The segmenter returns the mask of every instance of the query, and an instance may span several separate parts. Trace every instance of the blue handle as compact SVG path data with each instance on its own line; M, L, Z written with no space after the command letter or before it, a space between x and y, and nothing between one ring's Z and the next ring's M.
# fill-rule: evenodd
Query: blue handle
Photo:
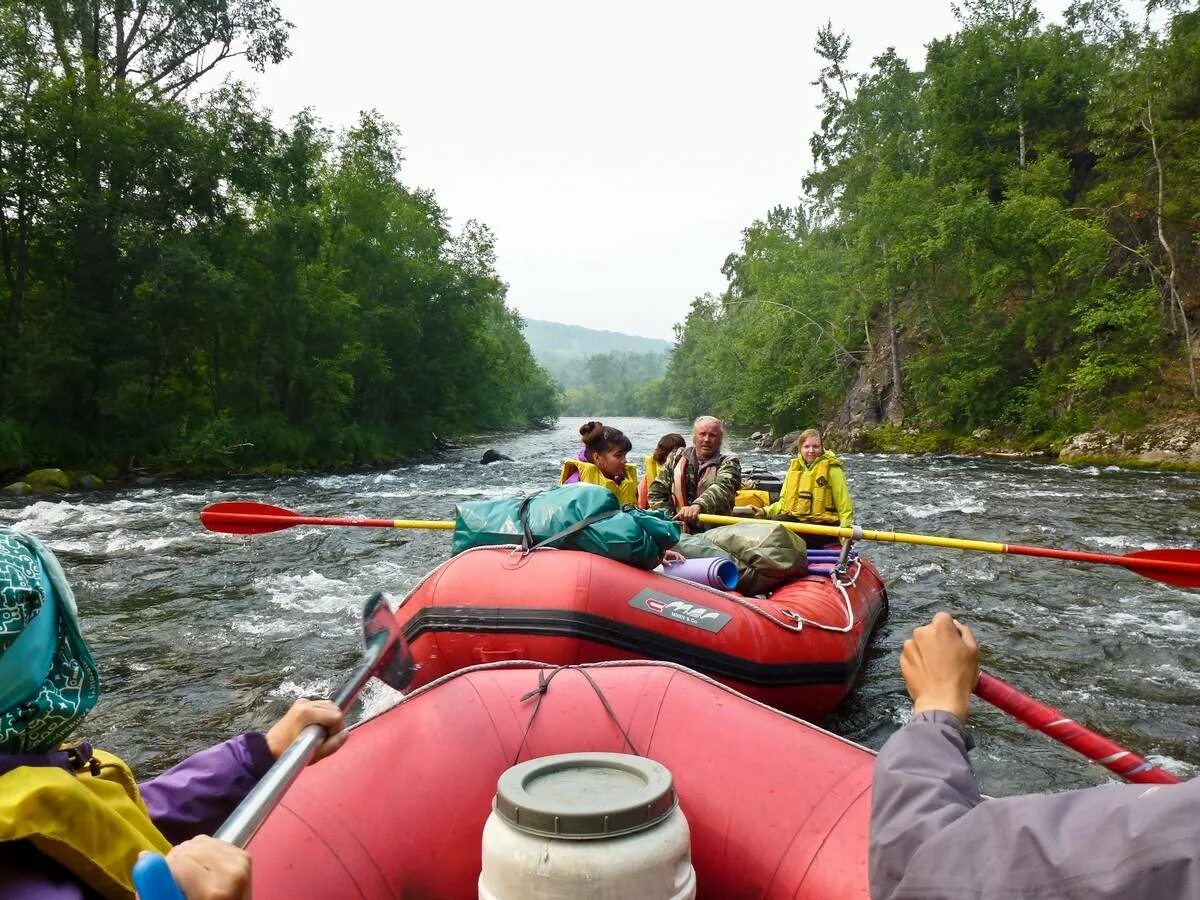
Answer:
M148 853L139 857L132 870L132 876L139 900L187 900L173 878L165 858L158 853Z

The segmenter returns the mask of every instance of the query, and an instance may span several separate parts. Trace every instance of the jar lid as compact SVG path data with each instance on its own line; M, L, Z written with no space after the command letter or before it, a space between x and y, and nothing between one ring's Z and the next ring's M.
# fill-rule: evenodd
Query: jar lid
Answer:
M618 753L584 752L542 757L513 766L500 776L493 806L496 813L510 825L526 833L569 839L589 839L627 834L651 827L668 816L678 804L670 771L658 762L642 757Z

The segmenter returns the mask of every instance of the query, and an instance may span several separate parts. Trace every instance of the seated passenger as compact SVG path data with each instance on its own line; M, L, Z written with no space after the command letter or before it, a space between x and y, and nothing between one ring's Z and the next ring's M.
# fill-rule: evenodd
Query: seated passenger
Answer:
M676 450L669 455L648 489L649 509L667 509L691 532L703 530L697 518L701 514L730 515L741 483L741 465L736 455L720 453L724 435L722 423L712 416L702 416L695 421L692 434L693 446Z
M648 492L649 486L655 479L660 468L672 451L686 446L686 440L679 433L669 433L660 438L653 453L644 457L645 472L638 486L638 506L643 509L648 509Z
M760 509L753 508L753 517L846 527L854 522L854 509L845 478L843 463L830 451L824 450L820 432L815 429L808 429L800 434L797 443L798 453L791 463L782 484L779 500Z
M635 466L626 462L626 456L632 448L630 440L618 429L595 422L589 422L580 428L587 460L564 460L560 474L560 484L581 482L599 485L607 488L614 494L623 506L637 503L637 472Z
M31 536L0 527L0 896L9 900L80 900L96 897L134 897L131 871L141 851L164 853L169 869L188 900L250 897L250 857L241 849L205 836L217 829L307 724L321 724L332 734L316 756L326 756L345 741L341 711L330 701L299 701L266 733L248 733L195 754L157 778L137 786L124 762L85 743L64 744L98 700L100 679L90 651L80 632L75 599L55 556Z

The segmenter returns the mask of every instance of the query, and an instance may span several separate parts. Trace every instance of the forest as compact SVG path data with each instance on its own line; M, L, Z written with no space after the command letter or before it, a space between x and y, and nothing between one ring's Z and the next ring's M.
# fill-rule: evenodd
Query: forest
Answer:
M822 121L811 139L812 168L798 203L779 206L745 228L741 246L725 260L725 291L697 298L677 332L668 375L669 402L678 415L713 414L781 431L822 422L847 431L898 428L966 434L985 427L1016 436L1060 436L1094 427L1122 429L1197 412L1197 289L1200 285L1200 16L1195 3L1155 0L1136 10L1117 0L1076 0L1059 23L1048 23L1031 0L966 0L955 9L961 30L930 42L921 72L886 48L862 71L851 70L852 38L829 23L816 34Z
M0 311L0 471L35 465L97 464L188 472L246 470L270 466L345 466L392 460L446 436L491 427L525 425L558 413L558 390L531 355L496 269L493 237L485 225L469 221L455 230L432 192L404 184L399 129L372 111L335 135L310 110L277 128L242 84L217 77L235 56L260 69L286 57L289 26L270 0L41 0L0 4Z

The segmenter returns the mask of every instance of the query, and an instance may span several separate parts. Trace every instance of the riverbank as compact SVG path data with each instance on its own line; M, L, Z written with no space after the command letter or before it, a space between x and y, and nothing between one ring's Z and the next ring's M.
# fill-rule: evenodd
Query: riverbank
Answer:
M52 495L134 485L148 485L216 477L281 477L331 474L344 475L390 470L399 466L438 460L453 452L477 444L501 440L517 434L545 431L554 428L556 420L542 419L520 427L507 427L457 434L447 438L431 432L429 439L421 443L396 443L391 454L379 452L352 462L314 460L275 462L239 465L226 455L224 464L210 456L197 458L186 464L173 455L139 464L133 458L125 468L110 464L65 468L45 467L31 470L11 469L0 474L0 496ZM492 461L485 455L478 461L482 464ZM230 448L235 451L252 445Z
M1200 471L1200 415L1182 415L1129 432L1090 431L1063 438L1021 435L985 428L966 434L886 425L844 433L833 430L825 432L825 445L838 451L913 454L935 454L1056 461L1072 465L1117 466L1125 468L1170 471ZM790 452L799 432L784 435L756 432L749 437L763 450Z

